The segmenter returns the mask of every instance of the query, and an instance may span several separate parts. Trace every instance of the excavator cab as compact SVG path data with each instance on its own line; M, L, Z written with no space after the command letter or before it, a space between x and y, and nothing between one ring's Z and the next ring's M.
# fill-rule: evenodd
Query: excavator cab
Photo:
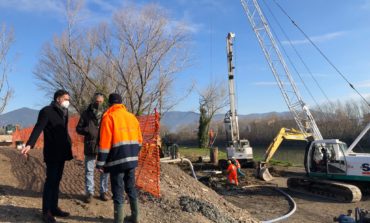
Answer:
M319 176L323 175L327 176L334 175L346 174L347 170L347 164L344 153L347 149L347 145L341 141L334 139L329 140L323 140L313 141L310 145L306 154L305 164L308 175Z

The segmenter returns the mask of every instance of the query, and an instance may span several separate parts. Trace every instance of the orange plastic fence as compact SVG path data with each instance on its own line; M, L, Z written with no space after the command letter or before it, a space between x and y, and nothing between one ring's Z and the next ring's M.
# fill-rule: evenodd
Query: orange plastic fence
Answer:
M141 189L157 197L160 197L160 184L159 180L160 176L160 165L159 152L160 146L159 130L160 126L159 121L159 115L156 111L154 114L137 117L139 121L143 136L143 144L139 156L139 164L136 170L136 186ZM78 160L83 160L84 158L83 137L77 134L75 128L79 120L79 115L70 116L68 127L72 142L72 150L74 158ZM33 129L34 126L18 130L13 133L13 145L15 146L17 140L26 143ZM43 133L36 142L35 148L39 149L43 149Z
M78 115L74 115L74 116L69 117L68 128L69 133L72 140L72 150L74 158L78 160L82 160L84 159L83 146L83 137L79 135L78 135L75 129L79 120L79 116ZM33 125L32 127L25 128L14 132L12 138L14 146L16 142L17 141L22 141L26 143L33 129ZM37 149L42 149L43 147L43 134L41 134L35 145L36 150Z
M160 157L159 152L160 148L159 127L160 127L159 120L159 116L157 112L153 115L147 116L142 116L138 117L138 118L143 136L143 144L139 156L139 163L138 167L136 171L136 186L141 189L148 192L157 197L161 196L160 195Z

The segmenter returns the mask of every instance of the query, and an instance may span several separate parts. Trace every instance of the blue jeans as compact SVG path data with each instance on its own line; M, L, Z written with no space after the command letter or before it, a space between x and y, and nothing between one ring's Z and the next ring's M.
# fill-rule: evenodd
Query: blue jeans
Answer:
M239 167L237 170L238 177L245 177L245 175L241 170Z
M46 163L46 177L43 190L42 208L42 212L45 214L49 211L53 212L57 209L58 205L59 192L59 188L60 182L62 178L64 167L64 161L60 162L54 163Z
M124 199L123 195L124 191L126 192L130 200L131 201L135 201L137 198L137 194L135 186L135 168L132 168L120 173L110 173L111 183L111 187L113 195L113 200L114 204L122 204L124 203Z
M95 165L96 155L85 155L85 190L86 194L94 194L94 175ZM100 192L101 194L107 192L108 190L108 178L109 174L105 173L101 173L100 176Z

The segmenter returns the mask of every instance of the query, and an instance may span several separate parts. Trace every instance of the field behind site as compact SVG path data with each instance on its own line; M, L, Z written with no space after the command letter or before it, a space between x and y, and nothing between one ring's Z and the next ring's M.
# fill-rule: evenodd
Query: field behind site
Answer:
M305 147L299 148L301 147L281 147L276 153L271 161L275 164L287 165L298 166L303 166L304 156L305 150L304 152ZM180 155L189 158L196 159L202 156L209 156L209 149L193 147L180 147L179 151ZM266 147L259 146L253 147L253 151L254 159L257 161L263 160L266 149ZM220 148L218 154L218 159L226 159L226 154L224 148Z

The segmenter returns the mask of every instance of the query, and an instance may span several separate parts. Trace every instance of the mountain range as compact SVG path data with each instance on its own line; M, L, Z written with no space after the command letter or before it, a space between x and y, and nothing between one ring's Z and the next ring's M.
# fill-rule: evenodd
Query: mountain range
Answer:
M166 127L170 132L174 132L178 129L183 126L192 124L196 124L199 122L200 114L195 112L170 111L162 115L161 124L162 125L166 126ZM262 119L264 118L273 116L286 117L290 116L290 112L270 112L266 113L254 113L246 115L243 115L239 114L238 116L239 120L249 120ZM225 115L223 114L216 114L213 119L213 121L221 121L224 119Z
M174 132L181 127L187 125L193 124L197 124L199 120L200 114L195 112L170 111L162 115L161 121L161 125L165 126L169 131ZM28 127L33 125L36 123L39 110L32 109L28 108L21 108L0 115L0 126L5 126L9 124L18 124L22 127ZM267 113L256 113L245 115L239 115L239 120L253 120L273 116L285 117L290 116L290 112L271 112ZM214 121L222 121L224 118L224 114L218 114L214 116Z

